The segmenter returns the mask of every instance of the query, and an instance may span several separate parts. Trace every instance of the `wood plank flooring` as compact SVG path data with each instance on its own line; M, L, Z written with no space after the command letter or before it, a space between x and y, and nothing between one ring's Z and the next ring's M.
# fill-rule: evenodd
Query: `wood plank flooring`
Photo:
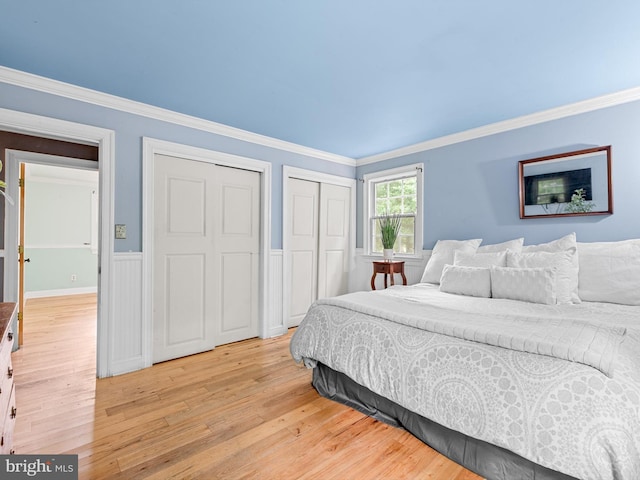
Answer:
M311 372L293 362L288 350L290 335L268 340L255 339L219 347L209 352L163 363L138 372L105 379L95 380L95 295L72 296L29 300L25 312L25 345L13 355L18 411L14 446L17 453L70 453L79 455L80 479L262 479L266 480L313 479L410 479L477 480L481 478L443 457L407 433L371 419L349 408L320 397L310 385Z

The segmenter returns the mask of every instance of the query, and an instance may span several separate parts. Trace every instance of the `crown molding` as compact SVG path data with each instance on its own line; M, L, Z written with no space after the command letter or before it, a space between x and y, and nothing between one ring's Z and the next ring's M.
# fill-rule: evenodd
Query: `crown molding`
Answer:
M6 67L0 65L0 82L34 90L124 112L195 129L259 145L354 167L356 163L355 159L307 147L211 121L143 103L40 76Z
M640 100L640 87L633 88L554 108L531 114L475 128L408 146L375 155L360 158L356 160L357 167L434 149L462 142L539 124L626 103Z

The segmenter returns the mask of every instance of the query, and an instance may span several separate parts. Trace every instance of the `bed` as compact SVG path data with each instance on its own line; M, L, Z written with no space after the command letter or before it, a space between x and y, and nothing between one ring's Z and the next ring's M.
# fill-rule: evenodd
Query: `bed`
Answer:
M521 242L479 247L479 240L437 242L420 284L370 292L357 292L315 302L291 339L292 358L313 369L313 384L320 394L346 404L387 423L404 428L445 455L488 479L606 479L637 480L640 476L640 240L582 244L572 234L549 243L523 247Z

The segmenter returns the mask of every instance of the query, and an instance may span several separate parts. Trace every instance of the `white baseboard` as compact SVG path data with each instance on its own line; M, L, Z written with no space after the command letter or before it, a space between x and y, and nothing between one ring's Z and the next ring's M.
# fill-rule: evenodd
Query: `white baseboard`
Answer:
M25 292L25 299L39 298L50 297L63 296L94 293L97 293L97 287L85 287L65 289L43 290L39 291Z

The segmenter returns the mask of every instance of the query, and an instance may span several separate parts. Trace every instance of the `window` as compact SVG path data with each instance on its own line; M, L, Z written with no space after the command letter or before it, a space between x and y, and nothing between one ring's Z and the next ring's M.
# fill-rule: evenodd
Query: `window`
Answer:
M370 255L381 255L383 250L378 220L383 215L394 214L401 216L401 230L394 246L394 252L400 256L421 256L422 241L422 163L401 168L364 175L364 205L366 210L364 230L365 250Z

